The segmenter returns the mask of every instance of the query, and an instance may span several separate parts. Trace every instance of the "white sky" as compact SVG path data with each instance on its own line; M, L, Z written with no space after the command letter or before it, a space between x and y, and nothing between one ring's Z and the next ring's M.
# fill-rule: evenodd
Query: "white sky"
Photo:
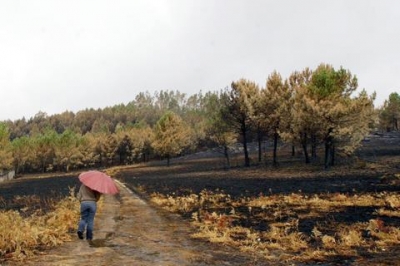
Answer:
M178 90L189 95L202 91L217 91L226 87L233 81L243 78L253 80L263 87L268 76L276 69L285 79L294 71L309 67L314 70L321 62L331 64L336 68L343 66L359 78L359 92L363 87L370 93L377 91L376 106L380 106L390 93L400 91L399 79L400 69L400 1L394 0L281 0L277 1L261 0L158 0L131 0L107 1L103 0L33 1L1 0L0 5L0 120L30 118L41 111L50 115L67 111L75 112L88 108L102 108L132 101L139 92L167 90Z

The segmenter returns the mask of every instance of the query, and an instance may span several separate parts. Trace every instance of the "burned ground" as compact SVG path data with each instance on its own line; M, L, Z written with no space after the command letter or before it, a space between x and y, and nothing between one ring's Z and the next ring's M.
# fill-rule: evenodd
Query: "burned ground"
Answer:
M387 195L399 198L400 184L400 134L373 135L364 141L362 146L353 157L338 158L338 164L326 171L318 161L309 165L304 164L301 157L289 157L290 151L283 148L279 151L280 164L276 167L259 163L247 168L240 166L242 154L238 154L232 158L234 166L228 170L224 168L224 158L215 154L188 158L184 157L175 159L169 167L162 162L157 162L120 171L117 176L122 182L148 200L155 194L175 198L196 195L200 198L203 192L228 195L230 201L244 199L249 200L264 196L281 197L293 195L303 201L314 197L328 201L343 197L353 201L363 197L381 198ZM235 216L240 218L234 219L231 226L239 225L260 232L271 230L270 223L289 223L294 220L298 221L296 230L307 236L311 236L316 227L321 228L324 235L336 235L339 227L366 224L372 221L380 221L388 228L400 228L400 217L395 215L380 213L379 207L372 203L368 205L352 205L348 203L329 208L313 208L299 205L282 203L283 201L270 205L266 208L235 205ZM395 245L372 253L365 248L359 248L358 255L344 256L337 255L326 259L324 263L333 263L357 260L360 265L365 261L379 261L383 264L392 260L394 255L387 250L397 251ZM178 211L184 219L191 220L200 207L202 212L230 215L233 206L219 201L217 205L206 204L188 211ZM370 242L377 241L365 229L362 233L365 240ZM398 211L398 205L394 206L382 206L389 211ZM310 238L309 243L318 245ZM275 213L280 213L278 218ZM310 264L316 263L311 260Z
M186 156L172 160L172 164L168 168L165 162L155 162L123 168L117 171L115 177L143 198L149 200L154 193L173 197L193 195L200 195L205 191L227 195L233 200L245 199L248 201L263 196L284 197L293 195L301 200L317 196L322 200L331 200L336 194L338 198L344 196L353 200L358 197L366 196L381 197L388 194L399 197L400 185L398 174L400 173L400 139L399 134L372 135L363 142L363 147L358 150L355 156L339 159L337 165L328 170L324 169L321 163L315 162L309 165L304 165L302 156L290 157L289 152L283 148L279 151L279 167L274 167L269 164L254 163L250 168L242 167L242 154L238 153L232 157L232 167L227 171L224 158L215 153L204 153L197 156ZM377 212L377 207L372 204L368 206L341 206L329 209L314 209L294 203L287 205L282 203L269 205L268 208L256 207L249 209L247 205L234 207L238 218L231 223L262 232L268 231L272 223L277 222L288 223L294 219L298 220L298 231L310 235L316 226L322 227L325 234L333 234L337 227L360 223L367 223L372 220L382 221L385 227L400 228L400 215L387 215ZM26 177L0 184L2 209L21 209L25 207L23 201L18 201L15 197L39 197L41 201L34 201L38 208L44 205L49 198L58 199L69 195L71 188L80 185L76 174L55 177L37 178ZM399 259L397 245L373 252L365 248L359 248L357 256L344 256L336 255L321 261L308 261L298 265L311 265L318 264L333 265L346 262L357 261L357 265L367 265L371 263L387 265ZM208 204L202 206L203 211L230 214L231 206L222 204L216 206ZM192 214L196 209L189 212L180 212L185 223L192 219ZM363 237L374 241L373 237L365 230ZM399 211L397 206L386 206L389 211ZM276 213L282 213L277 218ZM287 212L282 211L285 207Z

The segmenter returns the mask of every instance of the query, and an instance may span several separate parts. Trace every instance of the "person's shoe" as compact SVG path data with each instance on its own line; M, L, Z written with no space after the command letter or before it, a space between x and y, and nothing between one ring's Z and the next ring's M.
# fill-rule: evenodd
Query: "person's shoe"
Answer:
M78 235L79 240L80 239L84 239L83 234L81 231L78 231L77 233Z

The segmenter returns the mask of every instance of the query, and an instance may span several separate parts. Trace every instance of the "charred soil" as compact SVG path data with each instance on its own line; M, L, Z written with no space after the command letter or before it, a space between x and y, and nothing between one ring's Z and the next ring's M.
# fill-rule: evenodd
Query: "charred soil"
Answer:
M173 159L169 168L164 161L153 162L115 170L115 177L120 181L121 194L116 197L108 196L104 198L104 207L96 218L97 238L91 243L75 240L31 260L34 265L94 265L131 265L135 263L139 265L289 265L392 265L399 260L399 240L378 246L382 234L389 234L400 229L400 205L397 200L400 196L400 138L397 133L383 136L374 135L365 141L354 157L341 159L337 165L326 171L318 161L306 166L301 156L291 157L288 150L282 147L279 152L280 163L277 167L258 163L246 168L241 166L242 157L240 153L232 157L232 167L226 170L224 158L214 152L210 152ZM229 226L246 228L260 235L257 242L278 244L279 239L272 239L267 233L281 225L287 235L293 230L302 235L302 240L309 246L327 248L327 255L319 256L318 252L306 257L301 257L307 248L286 251L279 247L267 253L263 250L253 250L237 246L229 242L212 243L206 238L192 238L199 227L193 226L194 214L199 219L210 223L214 218L220 227L226 221L221 218L228 217ZM38 178L24 178L0 185L3 207L18 209L25 208L15 200L15 196L39 195L43 201L68 195L69 187L78 185L77 174L60 177ZM196 203L190 208L185 208L170 212L153 201L154 197L174 198L194 196ZM360 243L350 243L348 247L352 252L339 252L342 248L339 243L344 243L346 239L337 236L338 228L346 228L350 234L353 226L364 225L370 229L360 231ZM217 205L205 199L205 195L212 196L219 195ZM245 234L237 233L230 235L231 240L245 239ZM383 207L371 202L385 198ZM260 198L269 202L256 205ZM289 249L292 244L288 242L285 248ZM372 200L363 202L367 198Z

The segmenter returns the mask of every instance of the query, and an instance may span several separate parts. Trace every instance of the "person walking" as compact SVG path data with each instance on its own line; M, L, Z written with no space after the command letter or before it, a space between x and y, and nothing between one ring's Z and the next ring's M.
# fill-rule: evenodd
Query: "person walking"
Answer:
M82 184L77 194L77 197L80 202L80 219L77 232L79 239L84 239L84 233L86 229L86 240L92 240L93 236L94 220L97 208L97 203L100 198L102 194L98 191L94 190L83 184Z

